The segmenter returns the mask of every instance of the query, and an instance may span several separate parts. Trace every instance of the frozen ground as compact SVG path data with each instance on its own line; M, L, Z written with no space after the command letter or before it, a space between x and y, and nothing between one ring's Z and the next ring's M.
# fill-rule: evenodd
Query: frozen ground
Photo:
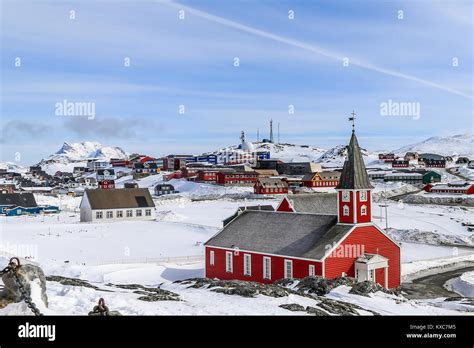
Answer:
M453 279L446 284L447 287L453 291L463 296L467 297L474 298L474 271L470 272L467 272L461 275L460 277Z

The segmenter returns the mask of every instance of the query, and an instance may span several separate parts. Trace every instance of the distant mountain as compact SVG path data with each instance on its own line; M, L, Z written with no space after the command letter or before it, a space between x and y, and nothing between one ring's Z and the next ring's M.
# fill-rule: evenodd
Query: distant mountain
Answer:
M5 163L0 163L0 169L5 170L9 172L23 173L27 171L27 168L24 167L18 164L11 162L3 162Z
M58 151L47 158L40 161L37 165L41 166L43 170L50 174L53 174L58 171L72 172L75 166L84 166L88 159L104 159L109 160L112 158L122 159L128 157L125 151L119 147L112 147L104 146L98 142L91 142L71 143L65 142Z
M429 138L421 142L402 147L393 151L396 154L404 154L407 152L432 153L448 156L466 156L470 158L474 157L474 133L468 133L451 136L441 137L438 136Z

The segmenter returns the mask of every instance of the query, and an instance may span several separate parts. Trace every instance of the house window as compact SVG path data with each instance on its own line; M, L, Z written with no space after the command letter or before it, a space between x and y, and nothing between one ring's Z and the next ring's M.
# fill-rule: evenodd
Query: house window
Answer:
M233 253L228 251L227 253L226 251L226 272L231 273L233 272Z
M151 209L146 209L145 212L146 217L147 216L151 216Z
M309 270L308 275L310 276L314 276L315 274L315 266L313 265L309 265Z
M271 261L270 257L263 257L263 278L266 279L271 279Z
M285 278L293 278L293 273L292 260L285 260L284 269L285 267Z
M96 211L96 219L102 219L103 217L103 213L102 211L98 211L97 213Z
M106 214L106 218L109 219L113 218L113 211L107 211Z
M126 213L127 218L128 217L132 217L133 215L133 211L131 210L127 210Z
M123 216L123 211L120 210L116 212L117 218L122 218Z
M364 201L363 202L367 201L367 191L360 191L360 201Z
M361 208L361 214L362 216L366 216L367 214L367 207L366 205L362 205Z
M136 215L137 217L141 217L142 215L142 210L141 209L137 209L136 211Z
M349 207L346 205L344 205L343 208L343 216L349 216Z
M342 201L345 202L349 202L350 200L350 192L348 191L343 191L342 196Z
M215 260L214 250L213 252L211 249L210 254L210 265L213 266L214 266Z
M249 276L251 276L251 255L249 254L244 254L244 275Z

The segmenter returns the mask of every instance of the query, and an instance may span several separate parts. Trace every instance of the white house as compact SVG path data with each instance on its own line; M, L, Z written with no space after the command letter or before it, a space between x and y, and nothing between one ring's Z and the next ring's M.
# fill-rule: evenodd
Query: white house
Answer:
M80 222L112 222L126 220L155 220L155 206L151 196L149 190L145 188L138 188L130 189L106 189L85 190L80 206Z

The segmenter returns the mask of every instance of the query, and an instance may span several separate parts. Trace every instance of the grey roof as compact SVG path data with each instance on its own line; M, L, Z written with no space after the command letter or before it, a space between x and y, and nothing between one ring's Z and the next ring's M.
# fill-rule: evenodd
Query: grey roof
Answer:
M34 197L33 193L8 193L4 194L0 194L0 205L16 206L20 206L26 208L37 207L37 204Z
M420 158L423 160L444 160L445 158L444 156L436 154L430 153L423 153L419 155L419 159Z
M224 227L231 221L241 213L244 211L249 210L260 211L258 210L265 211L275 211L275 208L271 205L256 205L252 206L241 206L230 216L223 220L223 225Z
M279 187L286 187L288 186L287 183L278 178L259 178L258 181L262 186L266 188Z
M242 211L249 210L254 210L271 211L275 211L274 207L271 205L254 205L252 206L240 206L239 205L238 210Z
M344 163L343 169L339 183L335 189L372 189L373 187L370 183L365 166L360 148L354 131L353 131L349 145L347 148L347 157Z
M290 202L296 213L307 213L322 214L337 215L337 193L317 193L315 194L298 194L287 196L286 197Z
M256 211L246 210L227 225L217 234L205 243L205 245L227 248L237 248L245 250L264 253L313 259L321 260L327 251L327 246L331 246L342 238L353 226L349 225L336 225L338 218L334 215L324 215L276 212Z
M84 190L87 196L92 209L109 209L132 208L144 208L155 207L153 200L148 189L144 188L129 188L125 189L104 189Z

